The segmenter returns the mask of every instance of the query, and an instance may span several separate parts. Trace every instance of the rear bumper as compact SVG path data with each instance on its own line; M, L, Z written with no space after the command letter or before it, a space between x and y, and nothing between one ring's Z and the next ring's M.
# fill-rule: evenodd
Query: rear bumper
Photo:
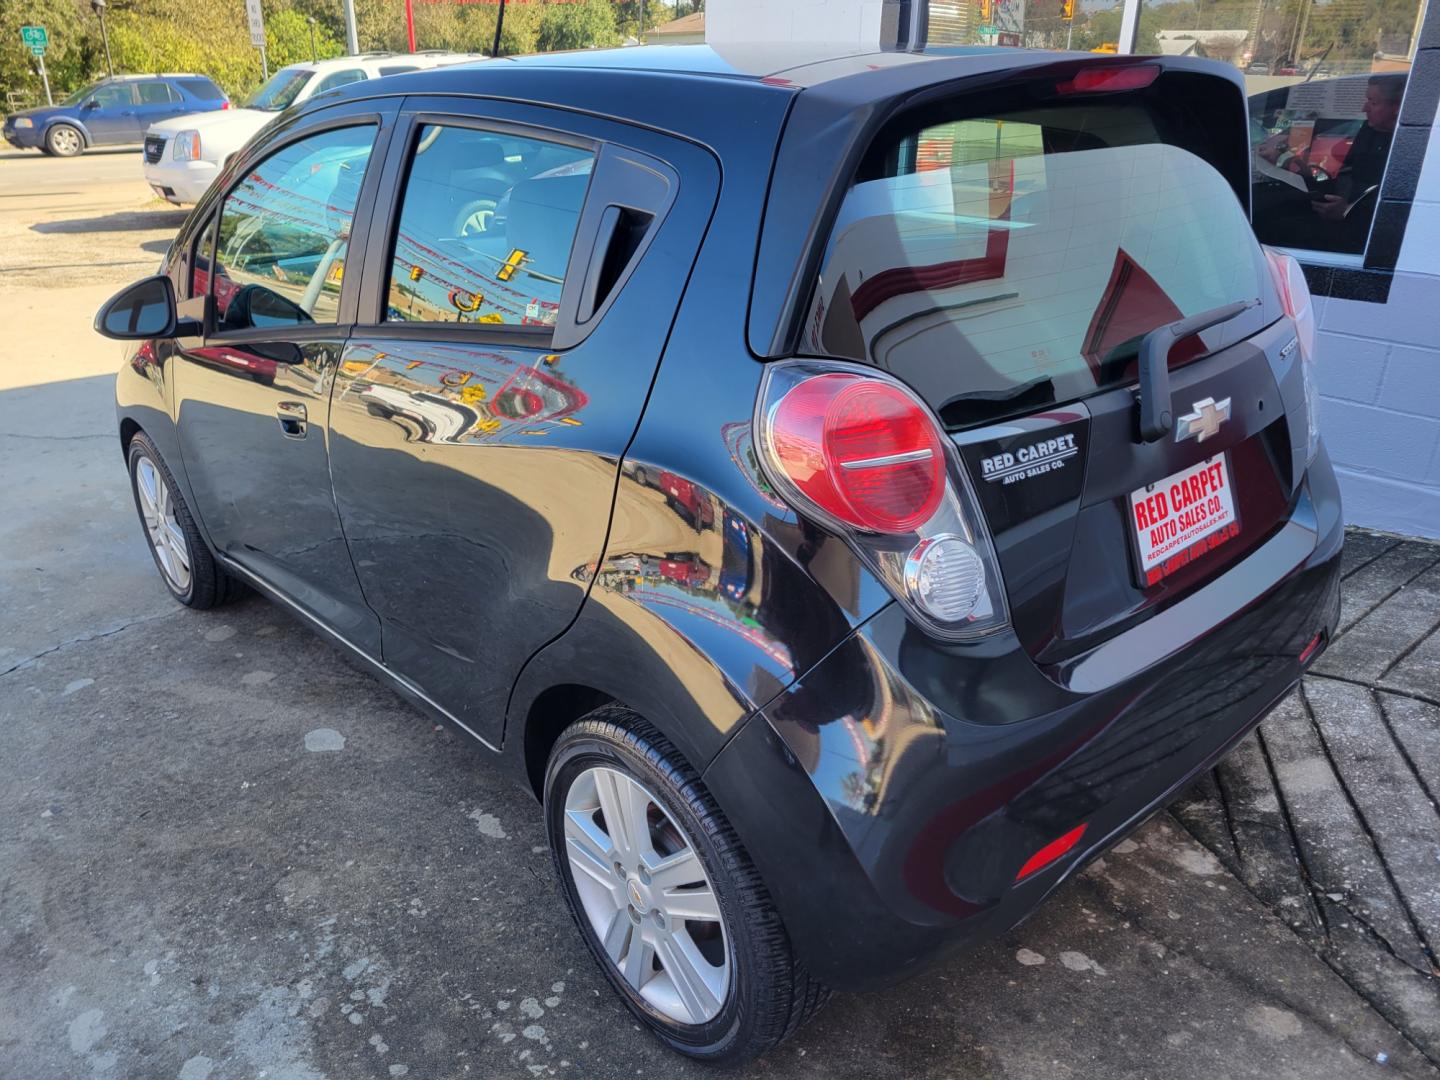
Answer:
M1333 473L1323 451L1307 477L1292 517L1282 531L1193 595L1197 603L1166 621L1184 602L1136 627L1131 671L1112 652L1064 670L1037 668L1013 636L962 646L939 644L908 624L897 604L883 610L750 721L708 768L706 778L769 883L800 956L816 977L838 989L865 989L902 978L951 948L1001 934L1018 923L1075 870L1119 840L1227 752L1295 685L1304 669L1299 657L1319 632L1327 641L1337 623L1343 526ZM1084 825L1079 842L1066 855L1017 881L1024 864L1047 844Z

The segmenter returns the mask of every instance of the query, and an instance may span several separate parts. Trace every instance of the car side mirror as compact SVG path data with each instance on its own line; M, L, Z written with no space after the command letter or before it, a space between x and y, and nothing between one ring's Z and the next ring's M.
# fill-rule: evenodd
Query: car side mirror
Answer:
M117 340L140 340L173 337L179 334L191 335L200 333L199 324L189 318L182 324L178 317L173 284L167 275L155 275L140 280L123 289L107 301L97 312L94 323L95 331L105 337Z
M82 111L89 111L97 109L100 107L99 102L93 98L86 101L82 107Z

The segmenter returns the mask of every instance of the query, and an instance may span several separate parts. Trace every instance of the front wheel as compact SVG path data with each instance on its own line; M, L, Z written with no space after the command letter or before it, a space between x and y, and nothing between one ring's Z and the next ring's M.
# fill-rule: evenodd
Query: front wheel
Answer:
M630 710L607 705L566 729L552 752L546 774L545 815L556 870L580 932L613 987L644 1025L673 1049L701 1060L734 1063L759 1055L784 1040L828 999L828 991L810 978L794 956L785 930L757 870L697 774L663 736Z
M181 603L192 608L205 609L228 603L244 594L244 585L228 574L213 558L170 472L153 443L144 433L138 433L131 440L127 453L133 495L151 553L167 589Z
M66 157L78 155L84 148L84 140L79 130L71 125L61 123L53 125L46 134L45 143L46 148L53 156Z

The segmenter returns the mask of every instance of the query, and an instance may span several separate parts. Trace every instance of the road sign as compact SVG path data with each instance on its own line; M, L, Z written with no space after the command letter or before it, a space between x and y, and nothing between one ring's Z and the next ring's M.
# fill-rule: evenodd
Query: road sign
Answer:
M260 48L264 48L266 44L265 31L261 4L261 0L246 0L246 10L250 36L253 46Z
M36 45L29 48L32 54L38 57L43 57L46 51L46 47L42 45Z
M36 55L43 55L48 45L48 33L46 27L28 25L21 28L22 42Z

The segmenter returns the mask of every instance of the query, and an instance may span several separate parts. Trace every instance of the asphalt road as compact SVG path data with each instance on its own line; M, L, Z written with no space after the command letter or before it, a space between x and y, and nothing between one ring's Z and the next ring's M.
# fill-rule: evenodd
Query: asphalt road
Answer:
M96 1076L170 1080L694 1076L712 1073L659 1050L607 990L559 902L534 801L496 779L464 736L431 724L274 607L254 597L217 613L190 613L169 602L142 543L115 438L110 386L119 351L88 330L96 303L154 263L180 216L149 201L134 153L57 161L0 154L0 309L9 331L0 350L0 880L0 1076L38 1080ZM889 992L838 998L784 1049L735 1075L815 1078L1006 1077L1338 1078L1435 1075L1414 1047L1174 820L1163 816L1086 872L1016 933Z

